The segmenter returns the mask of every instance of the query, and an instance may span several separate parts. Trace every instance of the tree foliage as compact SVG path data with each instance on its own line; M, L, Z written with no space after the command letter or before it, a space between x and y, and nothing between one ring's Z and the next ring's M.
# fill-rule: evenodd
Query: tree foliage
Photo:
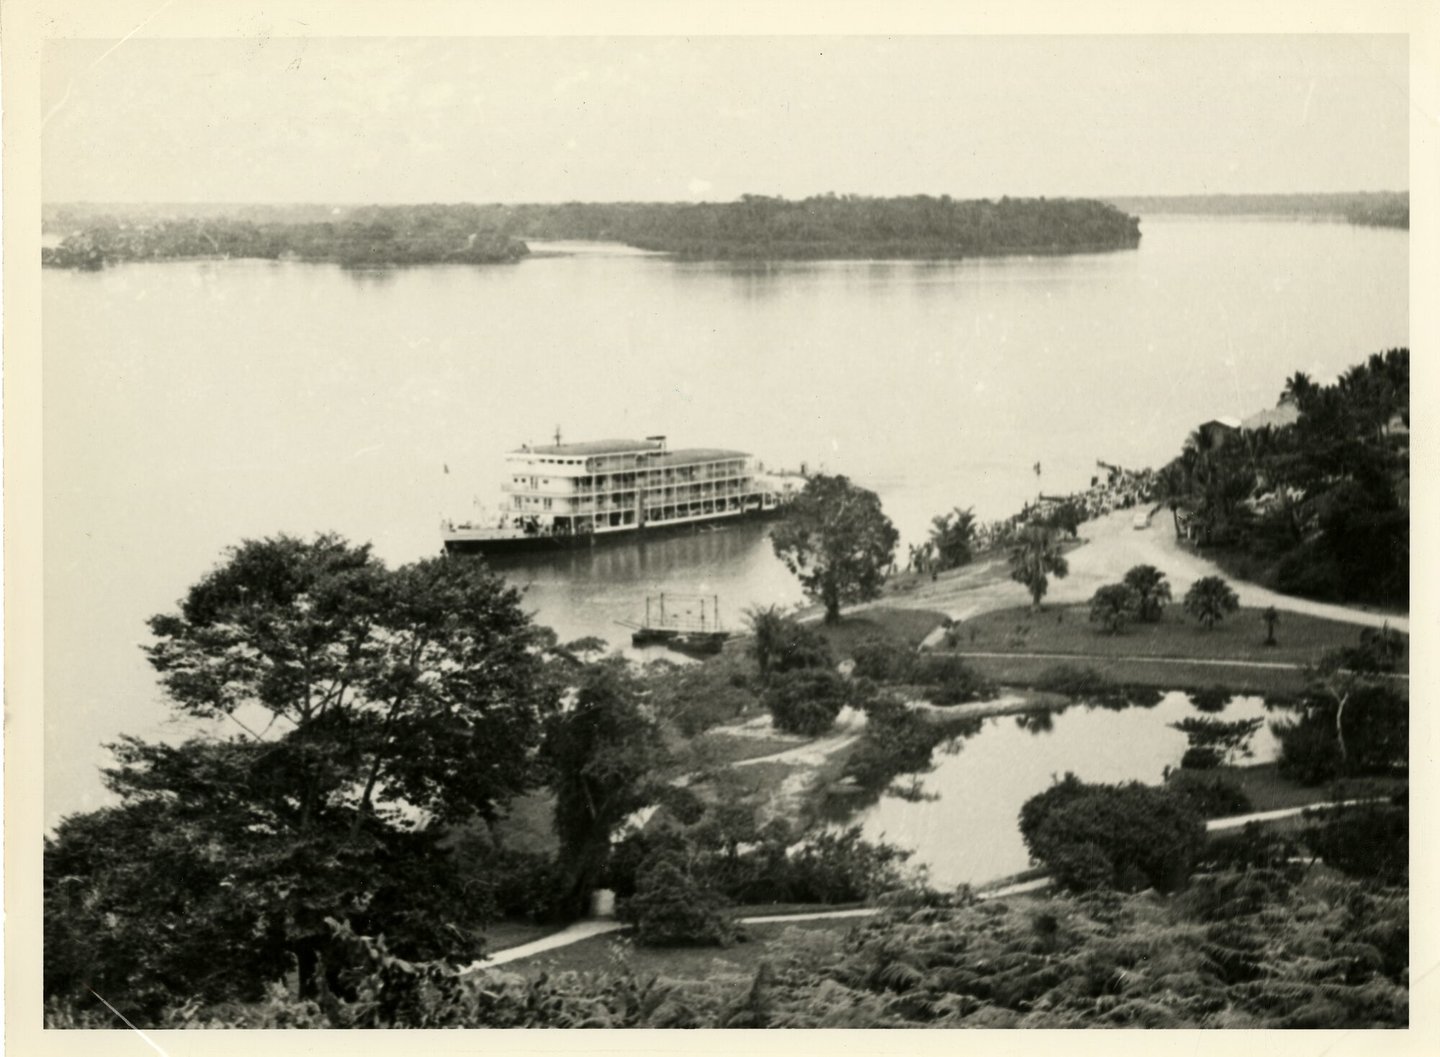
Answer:
M606 867L613 833L630 815L659 797L658 772L665 756L659 729L639 705L637 683L623 661L616 659L591 666L584 674L571 707L553 715L548 721L542 753L556 798L555 827L559 841L562 888L557 897L562 915L577 916L583 912L590 893Z
M848 681L835 670L827 669L801 669L784 673L773 678L761 699L771 715L776 730L811 737L824 733L830 729L839 713L850 701L852 692Z
M1009 554L1011 579L1025 586L1031 595L1033 605L1037 610L1048 589L1049 577L1064 578L1068 573L1068 563L1061 553L1057 535L1053 529L1039 526L1029 526L1021 531Z
M936 571L943 571L964 566L972 561L978 528L973 508L962 509L958 507L947 513L932 518L929 542L933 545L934 562Z
M1204 842L1204 825L1186 800L1140 783L1120 785L1086 785L1067 775L1067 779L1031 800L1022 808L1021 830L1032 858L1046 866L1058 883L1075 891L1102 887L1129 891L1150 886L1168 892L1184 884Z
M177 746L123 739L105 779L122 803L99 814L66 819L46 848L47 922L59 939L47 952L47 972L60 990L82 979L126 980L120 1002L141 1001L190 975L211 995L247 996L295 968L307 995L337 978L329 916L387 934L398 950L418 957L468 957L478 949L474 931L491 907L478 878L463 875L440 842L445 823L493 816L501 803L530 784L543 716L553 708L554 694L539 639L513 591L481 565L435 559L389 571L364 548L322 535L309 541L285 537L243 543L187 593L176 612L151 619L155 642L145 650L179 714L234 725L231 741L210 733ZM127 900L153 913L148 935L131 921ZM195 960L206 945L229 954L201 972ZM126 847L117 846L105 829L126 835Z
M1239 599L1233 589L1222 578L1215 576L1206 576L1195 581L1187 592L1183 604L1186 612L1199 621L1207 630L1211 629L1227 615L1239 609Z
M1164 573L1152 565L1143 564L1132 567L1126 573L1122 582L1137 593L1139 605L1139 619L1153 624L1161 619L1165 604L1171 600L1171 587Z
M803 490L789 503L784 519L772 533L774 552L799 580L809 596L824 606L826 622L839 621L841 605L877 598L887 570L892 563L899 534L883 512L876 494L853 484L845 477L820 474L809 478Z
M1093 622L1100 623L1109 634L1116 634L1141 613L1141 597L1135 589L1125 583L1105 585L1097 589L1090 602L1089 619Z

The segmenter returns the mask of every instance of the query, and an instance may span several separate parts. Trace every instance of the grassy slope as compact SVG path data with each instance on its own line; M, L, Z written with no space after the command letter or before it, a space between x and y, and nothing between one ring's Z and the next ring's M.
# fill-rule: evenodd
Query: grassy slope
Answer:
M1132 624L1119 634L1109 635L1088 620L1088 606L1050 606L1036 614L1024 607L993 612L974 617L959 626L957 652L1016 654L1002 658L972 657L973 665L992 680L1017 685L1031 683L1045 671L1066 661L1018 656L1031 653L1058 654L1073 658L1076 665L1092 668L1113 680L1172 689L1222 685L1235 690L1261 693L1296 691L1304 685L1303 671L1236 667L1195 663L1167 663L1177 659L1196 661L1227 660L1302 666L1314 662L1324 651L1357 643L1359 630L1351 625L1296 613L1283 613L1276 631L1278 646L1264 646L1265 626L1258 609L1242 608L1209 631L1171 605L1158 624Z

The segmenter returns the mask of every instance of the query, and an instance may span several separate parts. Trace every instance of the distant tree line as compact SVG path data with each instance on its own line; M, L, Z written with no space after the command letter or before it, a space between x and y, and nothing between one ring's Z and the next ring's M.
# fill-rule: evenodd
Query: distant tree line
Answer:
M1409 192L1353 192L1349 193L1144 196L1114 198L1107 200L1122 210L1139 214L1166 214L1278 216L1322 218L1342 218L1351 224L1405 228L1409 227Z
M450 263L484 264L516 261L530 252L522 241L468 224L458 217L429 214L409 216L397 210L385 219L290 223L218 218L165 219L146 224L123 222L110 217L101 218L68 235L58 246L42 248L42 265L93 270L113 263L206 257L276 259L285 258L339 263L348 266Z
M447 262L484 263L517 259L528 252L524 239L606 240L697 259L957 258L1014 253L1064 253L1134 248L1140 240L1139 220L1103 202L1067 199L960 200L922 195L888 198L828 194L799 200L748 194L731 203L601 203L371 206L348 208L321 219L299 207L236 207L233 213L218 216L206 208L200 216L172 206L148 215L131 210L94 211L81 207L53 208L46 217L47 230L65 234L62 244L42 250L43 264L94 269L110 262L204 256L275 258L286 256L356 265Z

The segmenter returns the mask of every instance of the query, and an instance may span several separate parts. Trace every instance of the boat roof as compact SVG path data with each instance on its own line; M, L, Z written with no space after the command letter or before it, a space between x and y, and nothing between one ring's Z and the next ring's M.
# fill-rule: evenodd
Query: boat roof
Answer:
M616 439L548 445L517 449L513 454L571 457L615 454L654 453L656 457L649 461L649 465L658 466L678 465L687 463L748 457L748 453L736 450L713 448L692 448L662 451L656 442Z
M516 449L515 454L532 454L570 456L577 456L639 452L659 450L659 443L654 441L640 441L628 439L603 440L535 446Z
M747 457L747 453L736 450L709 448L691 448L667 452L652 460L648 465L657 466L677 465L687 463L742 458Z

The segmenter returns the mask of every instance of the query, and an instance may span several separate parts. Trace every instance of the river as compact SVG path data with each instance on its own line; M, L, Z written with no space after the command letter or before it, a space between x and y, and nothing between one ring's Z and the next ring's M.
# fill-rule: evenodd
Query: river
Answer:
M686 263L615 247L561 246L514 265L357 270L299 262L199 261L123 265L95 273L47 270L43 278L46 757L46 823L105 801L97 770L108 758L100 744L123 732L149 737L176 733L141 653L147 616L166 610L239 539L334 529L399 563L437 552L441 517L469 514L475 497L493 503L506 450L562 432L567 439L668 434L672 445L741 447L773 466L821 466L875 488L907 540L919 539L933 513L971 504L984 519L1007 515L1035 492L1084 487L1098 459L1134 466L1164 462L1200 420L1267 408L1295 369L1324 379L1374 351L1408 343L1408 233L1327 223L1145 218L1140 249L1102 254L931 262ZM616 634L656 590L714 594L733 623L746 605L801 597L760 532L741 530L505 568L540 616L566 636Z

